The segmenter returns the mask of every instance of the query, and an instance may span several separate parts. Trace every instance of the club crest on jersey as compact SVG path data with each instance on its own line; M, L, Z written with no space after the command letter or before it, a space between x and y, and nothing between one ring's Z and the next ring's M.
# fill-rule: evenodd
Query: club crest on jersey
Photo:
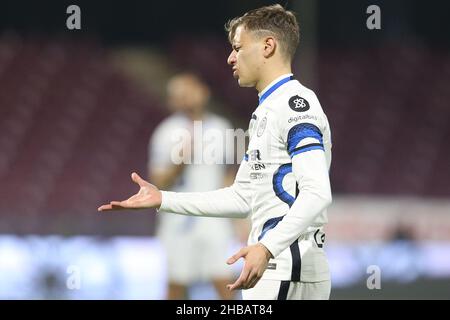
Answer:
M298 112L304 112L310 109L310 108L309 104L307 100L297 95L293 96L289 99L289 105L292 110Z
M267 122L267 118L265 117L260 121L257 131L257 136L260 137L263 133L266 127Z

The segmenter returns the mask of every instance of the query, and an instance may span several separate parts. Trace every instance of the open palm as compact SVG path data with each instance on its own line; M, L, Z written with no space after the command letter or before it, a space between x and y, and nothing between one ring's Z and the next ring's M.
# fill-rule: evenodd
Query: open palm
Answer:
M133 172L131 178L134 182L140 186L140 190L136 194L125 200L121 201L112 201L108 204L103 205L98 208L98 211L125 210L123 209L137 209L156 208L161 205L161 192L157 187L142 179L137 173Z

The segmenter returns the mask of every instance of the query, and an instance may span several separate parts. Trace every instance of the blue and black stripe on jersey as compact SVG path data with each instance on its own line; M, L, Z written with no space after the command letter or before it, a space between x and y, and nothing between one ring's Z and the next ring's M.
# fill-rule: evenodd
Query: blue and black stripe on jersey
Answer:
M293 196L286 191L283 187L282 183L284 178L287 174L292 173L292 165L291 163L287 163L280 166L273 175L272 183L274 192L278 198L287 204L288 204L290 208L294 202L296 197Z
M291 281L300 281L301 277L301 257L299 245L297 239L289 247L291 255L292 260L291 275ZM283 220L284 216L275 217L268 220L264 223L262 231L257 240L260 241L268 231L276 227L279 222ZM284 299L286 298L279 297L279 299ZM280 293L282 297L285 294ZM287 294L287 292L284 293Z
M267 231L268 231L274 228L284 217L284 214L283 216L275 217L268 220L264 223L261 234L259 235L258 240L259 241L263 238Z
M297 125L296 125L289 130L287 140L287 149L289 154L291 158L298 154L312 150L324 150L323 141L323 136L319 128L313 124L309 123L302 123ZM297 147L300 142L306 138L312 138L318 141L317 143L312 143Z

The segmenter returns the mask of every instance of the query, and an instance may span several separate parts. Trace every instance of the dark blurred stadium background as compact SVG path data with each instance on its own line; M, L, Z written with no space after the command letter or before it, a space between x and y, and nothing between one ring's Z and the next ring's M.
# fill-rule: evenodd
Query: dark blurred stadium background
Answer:
M17 1L0 2L0 298L162 299L164 295L165 269L158 241L153 238L155 221L153 212L98 214L96 208L105 201L122 198L136 191L128 176L131 171L146 172L147 144L153 128L167 113L164 106L165 81L178 70L194 69L213 87L212 108L231 119L236 127L246 128L250 114L257 104L256 92L252 89L239 89L226 63L230 48L223 27L226 20L250 9L274 2L257 0L212 2L194 1ZM411 298L450 298L450 10L445 1L402 0L390 1L331 1L299 0L289 2L288 7L297 12L301 25L301 43L294 67L297 78L316 91L329 118L333 135L333 160L331 174L335 202L329 213L327 249L332 267L334 299ZM81 7L81 30L68 30L66 9L71 3ZM381 30L368 30L366 9L371 3L381 7ZM369 290L366 285L369 265L381 267L381 290ZM72 273L69 266L79 267L83 276L81 289L71 291L65 284ZM213 291L200 284L192 297L214 299Z

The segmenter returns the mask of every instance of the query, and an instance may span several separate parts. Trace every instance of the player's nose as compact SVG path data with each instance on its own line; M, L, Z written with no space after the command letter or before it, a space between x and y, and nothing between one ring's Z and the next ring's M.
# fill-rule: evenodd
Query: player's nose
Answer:
M227 63L230 65L234 65L236 62L236 55L234 49L230 54L227 60Z

